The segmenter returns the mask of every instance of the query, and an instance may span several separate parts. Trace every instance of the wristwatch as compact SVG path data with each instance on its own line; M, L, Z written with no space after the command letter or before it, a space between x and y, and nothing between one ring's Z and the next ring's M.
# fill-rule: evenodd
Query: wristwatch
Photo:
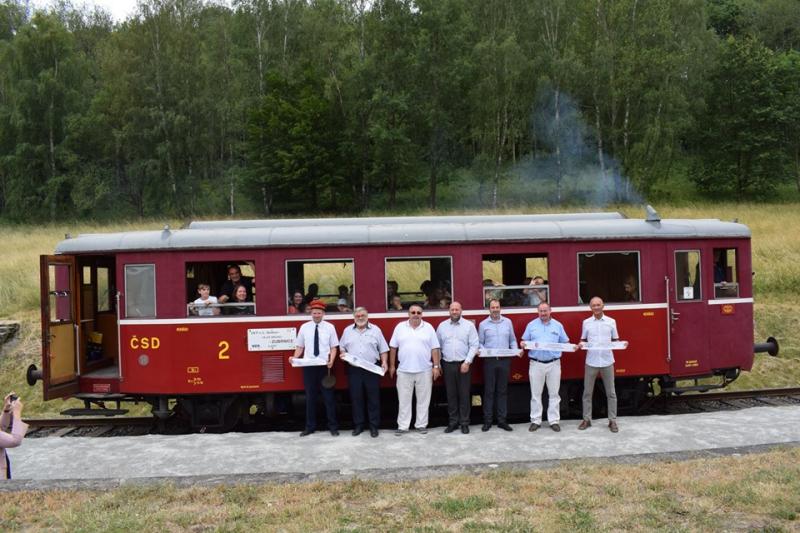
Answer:
M440 368L440 366L438 365L433 365L433 368L436 369Z

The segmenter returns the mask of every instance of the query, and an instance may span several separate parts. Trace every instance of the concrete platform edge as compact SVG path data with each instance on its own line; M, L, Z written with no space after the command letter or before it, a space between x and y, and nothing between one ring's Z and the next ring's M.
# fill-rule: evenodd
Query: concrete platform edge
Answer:
M165 477L152 477L92 479L28 480L8 480L0 484L0 492L59 490L104 490L127 487L170 485L180 488L199 486L222 486L330 482L342 482L357 479L385 482L408 481L465 474L474 474L502 470L534 470L547 469L569 464L610 464L633 465L655 462L666 462L713 458L767 452L778 449L800 447L800 441L696 450L635 454L601 457L529 461L520 461L422 467L353 470L349 469L324 471L312 473L294 473L270 472L253 474L215 475Z

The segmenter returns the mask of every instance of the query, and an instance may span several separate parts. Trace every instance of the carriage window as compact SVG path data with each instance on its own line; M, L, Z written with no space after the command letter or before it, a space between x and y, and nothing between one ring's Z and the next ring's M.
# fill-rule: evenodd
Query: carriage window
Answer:
M72 274L70 265L62 264L48 264L49 286L49 300L50 322L57 323L72 321L72 305L71 276Z
M713 251L714 293L715 298L731 298L738 297L739 293L739 286L737 272L737 260L735 248L715 248Z
M675 274L676 278L675 283L676 301L684 301L701 300L700 277L700 251L675 251Z
M220 315L255 315L256 307L255 263L248 259L235 259L237 260L206 262L192 262L186 264L186 290L187 316L197 316L204 317Z
M453 299L452 282L452 261L450 257L439 257L435 258L387 258L385 266L387 294L387 309L394 311L400 311L407 308L413 303L419 304L426 308L448 308Z
M307 305L314 299L320 299L326 304L326 312L352 312L355 304L354 297L354 267L352 259L338 259L334 260L316 260L286 261L287 280L286 295L287 314L305 313Z
M482 259L483 273L483 294L484 306L488 307L490 300L498 299L504 307L535 307L542 302L548 302L550 298L549 289L547 256L543 254L496 254L494 255L484 255Z
M125 286L126 316L131 318L136 317L156 317L155 288L155 265L149 264L147 265L125 265Z
M601 298L606 302L641 302L639 275L639 252L610 252L578 253L579 294L580 302L588 304L591 298L597 296Z
M96 296L97 300L97 312L103 312L109 311L111 310L109 270L107 267L97 267L96 271L97 283L97 292Z

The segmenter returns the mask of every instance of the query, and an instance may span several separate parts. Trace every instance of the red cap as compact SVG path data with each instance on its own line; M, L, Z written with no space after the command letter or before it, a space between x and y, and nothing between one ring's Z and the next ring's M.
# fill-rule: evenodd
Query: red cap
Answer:
M325 311L326 307L325 303L322 300L316 299L312 301L311 301L309 305L310 310L311 309L319 309Z

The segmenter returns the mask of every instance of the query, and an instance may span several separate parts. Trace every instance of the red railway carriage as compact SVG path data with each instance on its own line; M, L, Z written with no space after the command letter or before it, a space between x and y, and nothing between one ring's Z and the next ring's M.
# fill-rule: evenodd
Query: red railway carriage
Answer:
M45 398L78 397L89 403L105 400L135 400L151 402L155 415L166 418L176 406L190 416L194 426L226 426L255 407L268 415L276 410L276 398L302 401L302 372L288 364L297 329L309 316L295 312L293 295L322 298L339 335L352 321L352 307L365 306L388 340L410 302L425 305L424 319L435 325L448 317L446 306L452 298L462 302L465 316L478 322L488 316L488 299L499 298L519 337L536 314L536 302L546 299L574 343L580 338L581 321L590 315L588 300L601 295L629 349L615 353L619 395L623 403L636 404L653 393L653 383L659 381L662 390L677 390L677 381L719 375L719 383L699 388L725 385L753 363L753 314L750 231L742 224L709 220L662 220L650 209L648 219L629 219L617 213L492 216L371 218L194 222L187 229L83 235L59 242L55 255L41 257L43 369L29 369L29 381L43 380ZM252 296L246 302L218 304L195 303L199 284L207 285L214 296L224 291L229 276L252 283ZM584 352L563 355L564 409L579 405ZM528 412L527 357L513 361L511 407ZM344 362L333 365L342 399L347 399ZM479 363L473 375L476 395L482 378ZM392 381L385 376L383 386L391 389Z

